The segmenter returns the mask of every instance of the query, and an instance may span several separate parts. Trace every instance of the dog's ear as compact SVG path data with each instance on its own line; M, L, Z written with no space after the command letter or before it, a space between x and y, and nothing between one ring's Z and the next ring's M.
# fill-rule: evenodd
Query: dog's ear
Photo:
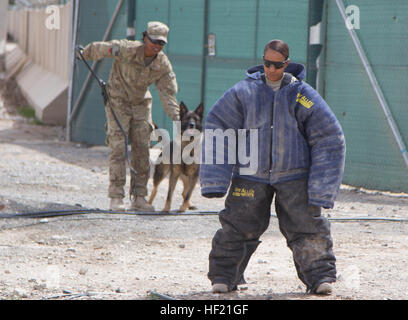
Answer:
M204 107L203 103L200 103L200 104L196 109L194 112L200 116L202 119L204 115Z
M188 112L188 108L187 107L182 100L180 103L180 118L182 118L182 116Z

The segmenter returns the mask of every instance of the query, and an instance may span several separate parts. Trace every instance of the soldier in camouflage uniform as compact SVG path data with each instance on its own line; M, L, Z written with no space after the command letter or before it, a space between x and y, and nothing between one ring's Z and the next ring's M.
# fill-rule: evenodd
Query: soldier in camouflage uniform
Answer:
M145 200L150 169L149 154L150 136L153 128L151 111L152 105L152 96L148 87L154 83L157 88L162 105L167 115L174 121L179 120L179 107L175 95L178 88L175 75L168 57L162 51L167 39L169 28L161 22L149 22L147 31L143 32L143 41L115 40L104 42L94 42L88 45L83 51L83 58L91 60L98 60L109 57L114 59L109 81L107 88L110 98L109 102L113 108L123 128L128 135L131 145L131 165L136 170L135 181L131 180L131 185L135 185L132 196L131 210L142 211L154 211L153 207ZM106 106L107 126L107 144L111 149L109 164L110 181L109 194L111 201L110 210L125 210L123 201L124 195L124 186L126 182L126 158L124 146L124 138L108 106Z

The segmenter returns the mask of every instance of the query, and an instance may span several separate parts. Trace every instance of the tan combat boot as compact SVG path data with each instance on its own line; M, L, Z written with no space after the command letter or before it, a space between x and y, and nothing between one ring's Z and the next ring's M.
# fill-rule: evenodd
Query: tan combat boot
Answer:
M110 210L115 211L126 211L126 208L124 204L123 199L119 198L111 198L110 205Z
M155 211L154 207L147 202L144 198L145 197L137 196L135 200L134 198L131 203L130 210L133 211L154 212Z

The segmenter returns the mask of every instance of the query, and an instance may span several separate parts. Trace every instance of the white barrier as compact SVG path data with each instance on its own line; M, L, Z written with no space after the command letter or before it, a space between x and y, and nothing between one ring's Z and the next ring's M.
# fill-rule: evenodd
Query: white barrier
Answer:
M6 58L7 77L14 75L26 99L35 110L38 118L45 123L62 125L66 125L67 96L70 72L69 68L70 48L70 31L71 3L61 6L51 6L41 9L26 9L9 11L8 22L8 32L15 40L19 48L9 48Z

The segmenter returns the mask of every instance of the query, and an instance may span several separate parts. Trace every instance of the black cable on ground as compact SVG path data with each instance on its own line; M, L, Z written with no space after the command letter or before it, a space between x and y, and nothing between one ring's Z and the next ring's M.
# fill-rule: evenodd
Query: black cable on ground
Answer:
M194 215L198 216L209 215L218 215L219 211L203 211L181 212L146 212L134 211L136 212L128 211L115 211L95 209L80 209L78 210L60 210L48 211L26 212L22 213L0 214L0 219L7 219L30 218L48 218L66 216L86 214L116 214L129 215L152 216L187 216Z
M175 211L171 212L159 212L121 211L115 211L96 209L79 209L77 210L56 210L46 211L28 212L20 213L0 214L0 219L36 218L47 218L76 215L87 214L106 214L123 215L146 216L201 216L218 215L220 211L197 211L179 212ZM333 222L372 221L401 222L408 222L408 218L398 218L376 217L357 217L333 218L329 217L328 220ZM276 214L272 214L271 217L277 218Z

